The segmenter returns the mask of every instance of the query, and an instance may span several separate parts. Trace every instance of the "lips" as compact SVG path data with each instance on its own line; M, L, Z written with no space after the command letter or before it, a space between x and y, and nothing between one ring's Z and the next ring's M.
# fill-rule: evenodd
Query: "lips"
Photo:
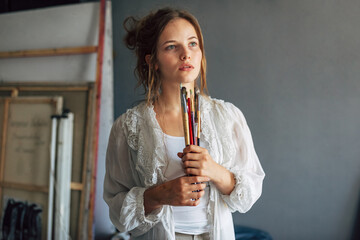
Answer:
M194 68L195 67L190 64L182 64L179 68L180 71L190 71L194 69Z

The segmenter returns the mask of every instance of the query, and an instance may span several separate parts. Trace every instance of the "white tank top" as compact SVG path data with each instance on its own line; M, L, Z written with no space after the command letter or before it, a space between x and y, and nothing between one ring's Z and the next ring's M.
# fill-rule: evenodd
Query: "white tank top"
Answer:
M205 189L205 194L201 199L199 205L195 206L172 206L173 213L175 226L175 232L186 234L201 234L209 231L209 223L207 215L207 210L209 199L209 185ZM178 152L182 152L185 146L184 137L178 137L170 136L165 134L165 142L166 150L168 158L168 165L165 172L165 177L168 181L185 175L184 170L182 166L182 161L177 155ZM200 146L204 147L203 146L200 142Z

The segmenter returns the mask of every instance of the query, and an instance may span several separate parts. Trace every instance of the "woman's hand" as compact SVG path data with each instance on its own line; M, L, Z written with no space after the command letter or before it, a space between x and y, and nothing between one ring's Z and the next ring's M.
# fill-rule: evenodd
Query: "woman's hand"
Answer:
M183 176L154 187L147 189L144 193L144 202L145 214L147 214L158 208L159 208L163 205L182 206L195 206L200 203L200 199L204 194L204 190L209 179L208 177L200 176ZM194 184L199 183L201 184Z
M222 166L216 163L208 153L207 149L200 147L201 146L190 145L185 148L182 153L178 153L178 157L182 158L186 174L198 176L204 176L209 178L215 185L219 189L221 193L228 195L231 193L235 186L235 182L233 174L228 170Z
M210 178L210 180L215 181L218 171L221 166L215 162L209 154L207 149L195 145L191 145L184 148L183 153L178 153L178 156L182 159L186 174L190 175L201 176L206 176Z

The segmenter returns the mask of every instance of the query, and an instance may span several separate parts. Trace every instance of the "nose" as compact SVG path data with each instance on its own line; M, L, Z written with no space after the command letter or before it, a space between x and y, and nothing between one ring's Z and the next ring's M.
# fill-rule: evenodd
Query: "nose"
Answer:
M183 61L190 59L190 55L189 51L185 48L183 48L183 50L180 56L180 59Z
M188 54L184 54L181 56L181 60L185 60L190 59L190 56Z

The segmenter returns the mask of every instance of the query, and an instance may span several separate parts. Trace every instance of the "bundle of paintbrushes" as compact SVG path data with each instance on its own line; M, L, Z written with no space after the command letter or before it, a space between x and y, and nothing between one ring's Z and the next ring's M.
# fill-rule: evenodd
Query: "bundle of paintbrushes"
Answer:
M201 128L200 123L200 106L199 91L197 88L194 94L191 89L189 95L185 87L180 86L180 93L181 103L183 114L183 120L185 140L185 146L194 145L200 146L200 132Z

